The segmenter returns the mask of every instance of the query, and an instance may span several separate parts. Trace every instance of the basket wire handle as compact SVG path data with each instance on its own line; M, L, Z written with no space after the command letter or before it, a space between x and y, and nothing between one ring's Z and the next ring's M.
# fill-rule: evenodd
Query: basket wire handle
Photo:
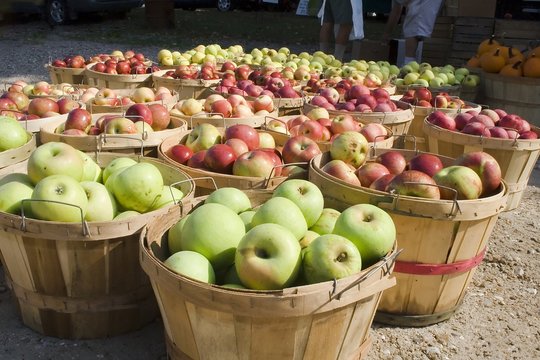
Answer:
M264 185L263 185L265 189L268 189L270 181L275 175L276 171L274 171L278 168L282 168L281 169L292 166L298 166L303 167L308 165L308 162L295 162L291 163L276 165L272 168L269 175L265 180Z
M205 113L204 116L206 118L212 118L212 116L217 115L223 120L223 126L225 129L226 122L225 117L220 113ZM194 115L190 116L190 128L193 129L193 121ZM200 118L200 116L195 117L198 118Z
M389 255L383 257L378 265L374 267L351 283L338 293L335 292L337 285L336 279L334 279L333 284L333 289L330 297L330 301L334 299L339 300L344 293L351 289L355 287L370 277L381 269L383 269L384 275L390 274L396 259L403 250L404 249L400 249Z
M172 188L177 186L186 182L190 182L192 185L194 189L196 185L194 181L192 178L188 178L188 179L181 180L168 185L169 187L170 193L173 200L174 205L178 205L181 201L180 202L181 199L180 198L178 202L177 201L174 195Z
M103 151L103 147L107 142L107 140L112 138L132 140L135 141L140 142L140 150L139 157L143 157L144 155L144 141L141 139L135 137L122 135L114 135L104 133L100 133L97 137L96 156L96 161L99 163L98 155Z
M53 203L75 207L79 209L81 218L82 232L83 236L89 236L90 234L87 221L84 218L84 214L83 210L80 206L73 204L68 203L54 200L36 199L23 199L21 202L21 227L20 225L21 230L26 232L26 217L24 213L24 206L25 202L44 202Z
M143 131L141 134L141 139L142 137L141 143L143 140L147 140L149 136L149 132L144 128L147 126L151 128L151 126L147 124L143 117L140 115L125 115L125 113L123 111L123 105L121 105L122 109L123 116L133 121L134 123L138 121L142 121L143 123ZM134 119L138 119L140 120L135 120L134 122ZM142 148L144 145L145 144L142 144Z
M264 118L264 130L271 131L271 132L280 133L280 132L273 130L268 128L268 119L279 121L285 125L286 133L283 134L290 135L287 125L287 123L281 119L280 118L268 115L265 115Z
M427 186L435 187L444 189L453 192L452 207L450 213L444 215L448 218L454 218L458 213L462 213L458 200L458 194L457 190L443 185L435 184L424 183L412 182L403 182L404 185L419 184ZM393 207L392 211L398 212L402 212L398 208L400 198L400 194L395 192L393 189L390 193L395 195L393 203Z

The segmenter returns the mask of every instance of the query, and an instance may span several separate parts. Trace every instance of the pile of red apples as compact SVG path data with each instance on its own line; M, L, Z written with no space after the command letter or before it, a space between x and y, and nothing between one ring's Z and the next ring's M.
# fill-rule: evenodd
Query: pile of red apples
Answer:
M157 103L147 105L145 104L134 104L127 108L125 114L104 114L97 118L95 123L89 111L81 108L72 110L67 113L66 120L55 129L55 133L66 135L77 136L98 135L103 133L108 134L134 134L148 132L158 131L167 129L170 123L170 117L168 109L164 105Z
M68 97L63 97L58 99L46 97L40 97L29 99L24 93L15 91L8 91L0 96L0 115L9 116L21 121L41 119L66 114L73 109L80 108L82 104Z
M364 124L358 121L350 114L342 114L335 116L330 116L327 110L323 108L315 108L305 115L301 114L294 117L289 117L286 121L279 118L271 119L266 125L266 129L290 135L290 136L303 135L317 142L330 142L334 140L336 136L346 131L356 131L362 134L370 143L384 140L388 135L388 130L382 125L378 123L372 123Z
M277 70L270 72L263 72L263 70L253 70L247 65L240 65L231 70L226 70L221 77L221 80L214 90L218 93L233 94L238 94L243 96L256 97L263 95L267 95L273 98L283 98L292 99L301 97L300 92L294 89L295 79L289 79L283 76L283 73Z
M353 85L343 93L343 97L344 101L340 101L342 95L339 92L335 87L326 87L319 90L318 94L313 97L310 101L311 105L324 108L328 110L334 110L350 112L393 112L401 110L391 98L389 93L386 89L382 88L371 89L364 85Z
M449 115L439 111L432 112L425 120L433 125L441 128L466 134L491 138L509 139L513 140L518 139L524 139L531 140L538 139L538 133L532 129L530 123L516 114L509 114L501 109L483 109L479 112L473 111L461 112L456 115Z
M236 94L229 95L226 97L220 94L214 93L203 100L199 100L192 98L183 100L177 103L171 111L171 115L180 116L212 117L225 118L246 118L256 116L266 116L273 112L275 108L273 100L269 95L261 95L252 100L248 100L243 96Z
M113 75L142 74L149 74L160 70L158 66L149 64L149 62L145 59L143 54L138 53L133 56L128 58L122 58L115 56L103 55L92 59L95 60L99 59L99 61L90 66L90 69L94 71Z
M200 68L196 65L179 65L174 69L166 71L162 76L164 78L186 80L191 79L212 80L216 80L220 78L220 74L217 71L215 66L212 62L208 62L203 64Z
M490 154L481 151L466 153L453 161L450 165L444 166L442 161L436 154L428 153L418 153L407 161L403 153L397 150L392 150L382 153L372 160L358 165L345 160L335 159L330 150L332 160L321 167L322 171L351 185L402 195L438 200L472 200L493 195L500 190L501 178L501 170L499 164Z
M434 95L427 87L421 87L407 90L399 100L416 106L429 108L448 109L465 109L473 107L457 97L452 97L446 92L439 92Z

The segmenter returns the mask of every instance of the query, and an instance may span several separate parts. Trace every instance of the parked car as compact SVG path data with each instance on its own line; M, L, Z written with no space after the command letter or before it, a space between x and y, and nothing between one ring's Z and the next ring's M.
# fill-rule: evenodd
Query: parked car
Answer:
M113 13L124 14L132 9L143 6L144 0L2 0L0 3L0 13L43 14L47 21L53 25L63 24L74 19L81 13Z
M290 7L292 3L297 3L297 1L287 0L174 0L175 9L176 8L187 10L194 10L200 8L216 8L221 11L229 11L238 8L250 8L255 9L261 6L266 5L276 6L283 9Z

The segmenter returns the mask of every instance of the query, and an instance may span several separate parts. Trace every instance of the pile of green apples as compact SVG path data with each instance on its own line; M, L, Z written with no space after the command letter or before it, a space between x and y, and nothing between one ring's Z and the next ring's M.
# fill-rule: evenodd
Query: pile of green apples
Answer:
M479 85L480 77L470 73L468 69L464 67L456 68L449 64L445 65L441 67L432 65L426 62L420 63L412 61L401 67L398 76L395 81L395 86L421 86L433 88L441 88L459 85L474 87Z
M289 179L280 184L266 201L256 207L245 192L231 187L225 187L214 191L200 205L170 228L167 234L170 255L164 262L165 266L177 273L198 281L234 288L260 290L274 290L343 278L357 273L375 263L392 250L395 241L396 229L392 219L385 211L371 204L358 204L341 211L325 207L323 194L315 184L303 179Z
M81 215L87 222L121 220L167 206L182 199L184 195L181 190L164 184L162 174L156 166L148 162L138 162L132 158L121 156L114 159L102 169L94 160L85 153L67 144L58 142L50 142L41 145L34 150L28 160L26 173L18 172L7 175L0 179L0 211L12 214L21 214L22 209L26 217L42 220L62 222L82 222Z
M160 66L175 66L180 65L203 64L207 62L214 63L223 62L226 60L236 59L244 53L244 50L241 45L232 45L226 48L222 47L218 44L211 44L207 45L199 45L189 50L182 52L178 50L161 49L157 55L157 59Z

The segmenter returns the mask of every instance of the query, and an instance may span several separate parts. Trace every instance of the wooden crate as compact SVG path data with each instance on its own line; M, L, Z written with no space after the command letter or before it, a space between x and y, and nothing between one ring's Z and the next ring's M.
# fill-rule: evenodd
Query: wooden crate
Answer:
M446 16L439 16L436 20L433 31L430 38L425 39L423 43L422 54L422 62L427 62L435 66L443 66L447 64L451 49L454 29L454 17Z
M495 19L494 34L497 41L501 42L506 46L510 46L515 47L522 51L536 46L540 46L540 22L536 21L515 20Z
M395 282L391 275L393 263L397 252L396 248L377 263L365 269L361 273L337 280L270 291L227 288L196 281L173 272L162 263L170 254L163 234L205 199L201 196L182 208L177 207L164 216L149 223L144 234L140 238L141 249L140 258L141 265L150 277L160 308L164 324L168 355L170 360L191 359L195 360L224 358L231 359L262 359L271 360L294 359L366 359L369 348L371 323L383 290L393 286ZM253 190L245 192L255 207L273 196L271 191ZM344 203L340 211L347 207Z
M455 21L452 45L452 49L448 61L451 64L455 66L463 66L477 51L478 46L480 42L488 38L493 34L494 28L495 20L491 18L461 17L457 17Z

